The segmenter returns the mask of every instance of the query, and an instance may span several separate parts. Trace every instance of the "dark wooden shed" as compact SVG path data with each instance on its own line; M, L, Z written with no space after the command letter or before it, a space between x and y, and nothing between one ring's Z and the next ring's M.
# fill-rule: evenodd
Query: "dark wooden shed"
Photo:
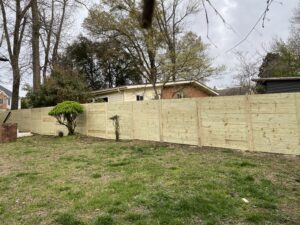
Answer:
M296 92L300 92L300 77L272 77L270 78L262 78L252 79L252 81L254 81L259 85L261 85L264 89L264 93L279 93Z

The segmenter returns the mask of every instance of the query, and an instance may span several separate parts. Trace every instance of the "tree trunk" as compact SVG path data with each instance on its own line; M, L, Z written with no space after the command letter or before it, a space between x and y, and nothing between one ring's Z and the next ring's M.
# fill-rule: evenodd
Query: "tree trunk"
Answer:
M46 43L44 47L45 48L44 52L45 52L44 62L42 74L43 78L43 82L45 83L47 76L47 72L49 64L49 60L51 47L51 37L53 36L53 32L54 16L55 7L54 4L54 0L52 0L51 3L51 14L49 26L48 24L47 26L46 17L44 19L42 16L44 24L44 28L46 31Z
M68 132L69 137L70 136L75 134L76 124L76 115L75 118L71 115L67 115L69 116L66 116L67 123L66 127L67 126L69 134Z
M12 100L11 109L18 109L19 98L20 76L20 70L19 63L20 51L22 46L22 42L27 21L26 12L31 8L31 2L29 2L22 10L21 5L21 0L15 0L15 8L13 9L15 16L14 29L11 31L8 26L9 22L6 14L6 6L3 0L0 0L0 7L2 16L3 24L3 29L5 36L7 48L13 73L13 81Z
M71 136L75 134L75 129L71 126L72 127L68 127L68 135Z
M176 80L177 69L176 62L177 64L176 60L177 62L176 57L176 51L174 45L173 47L173 43L172 46L169 47L170 57L171 62L172 66L171 71L171 78L174 83Z
M58 29L56 36L55 44L54 44L52 56L52 64L55 64L57 60L58 56L58 50L60 42L61 35L64 22L65 18L66 9L68 0L63 0L62 13L61 18L60 16L60 21Z
M13 81L12 96L11 109L13 110L17 110L19 105L19 95L20 79L20 75L19 66L15 66L13 69Z
M39 43L39 39L40 33L39 35L40 27L40 20L39 16L37 0L32 0L31 10L32 12L32 53L33 73L33 91L35 92L39 90L40 88L41 79L40 74L40 56Z

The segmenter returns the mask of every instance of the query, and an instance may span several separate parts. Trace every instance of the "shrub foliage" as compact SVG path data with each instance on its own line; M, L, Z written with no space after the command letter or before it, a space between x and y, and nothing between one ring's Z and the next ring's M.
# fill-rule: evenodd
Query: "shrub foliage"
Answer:
M29 108L44 107L53 106L64 101L76 101L81 103L85 103L90 101L89 90L87 87L85 79L77 71L72 69L59 66L56 65L53 70L51 74L44 82L41 86L40 90L35 91L27 84L24 89L27 93L26 98L22 99L23 108Z
M73 135L75 133L75 129L77 125L76 123L76 119L79 114L83 113L84 109L83 108L78 102L70 101L65 101L63 102L58 104L48 113L49 115L54 117L57 119L58 123L67 127L69 132L69 135Z

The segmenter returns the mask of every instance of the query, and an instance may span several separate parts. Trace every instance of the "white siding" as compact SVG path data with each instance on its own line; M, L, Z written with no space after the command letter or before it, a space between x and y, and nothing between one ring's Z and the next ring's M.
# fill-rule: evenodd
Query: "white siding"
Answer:
M95 99L103 98L107 97L108 99L108 101L109 103L114 102L123 102L124 100L124 95L123 91L119 92L106 94L96 96Z
M124 93L124 101L136 101L136 96L139 95L144 96L144 101L151 100L153 100L155 98L155 94L153 88L145 88L143 89L133 89L125 90Z
M105 94L99 95L96 96L95 99L98 99L107 97L109 103L124 102L132 101L136 101L137 95L144 96L144 101L151 100L155 99L155 93L152 87L146 87L148 88L130 89L125 90L118 92Z

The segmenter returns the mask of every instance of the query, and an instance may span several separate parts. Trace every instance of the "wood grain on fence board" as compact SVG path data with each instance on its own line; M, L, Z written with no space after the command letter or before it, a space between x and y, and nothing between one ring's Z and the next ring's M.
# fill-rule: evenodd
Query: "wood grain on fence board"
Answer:
M77 132L86 135L110 139L114 139L114 129L110 117L120 115L120 123L121 139L134 139L169 142L173 143L230 148L244 150L300 155L300 93L288 93L286 94L277 94L242 96L195 98L195 99L162 100L138 102L108 103L98 103L84 104L85 113L78 118ZM54 118L47 115L51 107L46 108L28 109L13 111L10 121L18 123L19 129L41 134L56 135L59 130L65 131L64 127L56 123Z

